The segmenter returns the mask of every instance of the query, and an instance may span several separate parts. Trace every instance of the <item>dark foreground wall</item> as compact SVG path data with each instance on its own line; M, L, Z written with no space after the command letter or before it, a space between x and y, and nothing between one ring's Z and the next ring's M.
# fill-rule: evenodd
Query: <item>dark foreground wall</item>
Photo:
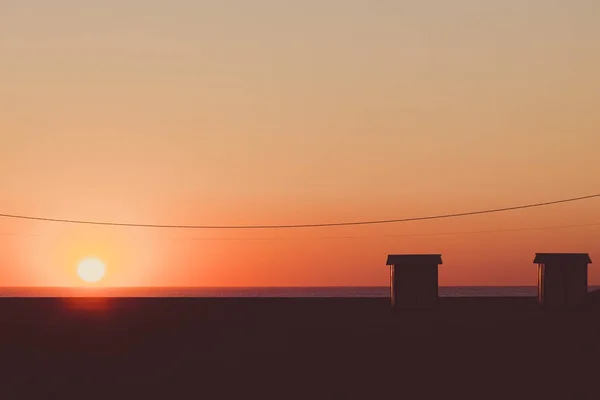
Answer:
M538 310L535 298L443 299L437 312L395 315L389 308L389 299L0 299L0 399L89 399L214 398L216 394L230 398L449 398L458 394L464 398L542 398L587 398L598 392L596 360L600 359L600 311L595 307L572 313L549 313Z

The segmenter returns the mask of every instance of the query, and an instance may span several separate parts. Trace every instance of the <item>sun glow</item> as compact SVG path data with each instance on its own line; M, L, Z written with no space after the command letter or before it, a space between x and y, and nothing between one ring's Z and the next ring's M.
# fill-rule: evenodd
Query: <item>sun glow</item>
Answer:
M84 281L88 283L95 283L100 281L104 277L106 268L104 264L99 259L93 258L86 258L78 264L77 272L80 278Z

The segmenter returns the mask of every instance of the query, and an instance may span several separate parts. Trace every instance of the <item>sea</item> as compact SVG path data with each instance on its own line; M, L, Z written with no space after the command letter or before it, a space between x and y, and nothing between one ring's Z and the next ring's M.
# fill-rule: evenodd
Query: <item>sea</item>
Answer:
M379 286L375 287L134 287L91 288L59 287L20 287L0 288L0 297L135 297L169 297L198 298L206 297L215 298L233 297L242 298L254 298L258 297L269 298L279 298L283 297L302 298L370 298L389 297L390 291L389 286ZM537 295L537 286L456 286L454 287L439 287L439 293L440 297L525 297ZM600 286L592 286L589 291L600 289Z

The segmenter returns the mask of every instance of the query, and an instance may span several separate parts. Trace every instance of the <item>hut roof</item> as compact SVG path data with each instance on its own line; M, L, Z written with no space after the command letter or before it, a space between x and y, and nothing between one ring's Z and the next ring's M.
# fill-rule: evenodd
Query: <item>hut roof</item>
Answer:
M386 265L405 266L427 266L438 265L442 264L442 259L440 254L397 254L393 255L388 255L387 261Z
M536 253L536 255L533 262L537 264L564 263L576 263L580 264L583 263L588 264L592 263L588 253Z

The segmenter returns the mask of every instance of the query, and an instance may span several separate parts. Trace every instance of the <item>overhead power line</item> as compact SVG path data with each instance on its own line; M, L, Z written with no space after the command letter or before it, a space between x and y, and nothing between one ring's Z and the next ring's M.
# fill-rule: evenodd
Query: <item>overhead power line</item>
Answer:
M146 239L159 240L182 241L192 240L190 241L272 241L311 240L350 239L370 239L385 238L408 237L454 236L480 234L503 233L533 231L550 230L577 228L600 227L600 222L595 223L531 227L466 231L433 232L419 233L395 234L361 235L301 237L287 237L283 236L277 237L181 237L150 237ZM22 236L35 237L52 236L52 234L47 234L4 232L0 232L0 236L5 236L24 237Z
M564 225L545 226L518 228L496 229L487 230L469 231L436 232L420 233L394 234L368 235L336 236L306 237L281 237L245 238L241 237L233 238L216 237L190 238L190 240L197 241L260 241L283 240L316 240L339 239L370 239L385 238L408 237L454 236L480 234L517 232L575 228L594 227L600 226L600 222L596 223Z
M74 224L128 227L151 228L190 229L285 229L335 227L386 224L440 219L461 217L504 212L524 209L541 207L565 203L580 201L600 197L600 193L590 195L537 203L490 209L466 212L394 219L361 221L346 222L324 223L280 225L174 225L129 223L98 221L65 219L9 214L0 214L0 217L27 220Z

